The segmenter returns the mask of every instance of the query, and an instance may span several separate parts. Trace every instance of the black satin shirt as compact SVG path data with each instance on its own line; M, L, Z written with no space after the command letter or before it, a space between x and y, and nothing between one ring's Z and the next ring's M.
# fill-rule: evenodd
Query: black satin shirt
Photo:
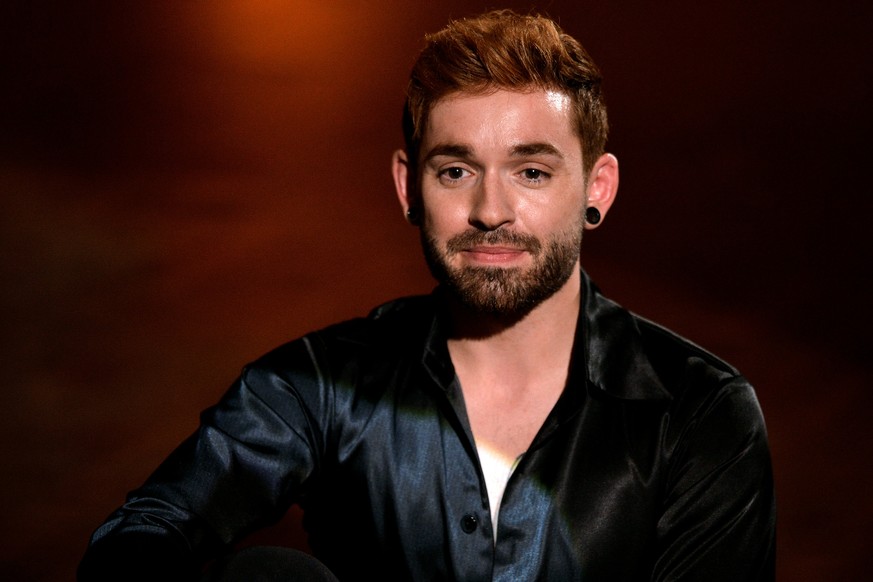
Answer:
M248 366L219 404L203 413L201 426L95 533L79 574L81 581L151 569L193 569L251 531L278 520L294 502L302 506L313 552L343 580L365 579L486 581L567 580L599 581L674 580L773 580L775 519L771 467L764 423L753 389L735 369L682 338L632 314L602 296L583 273L583 300L567 387L508 482L503 496L495 542L484 479L442 329L437 296L400 300L377 309L369 318L339 324L285 345Z

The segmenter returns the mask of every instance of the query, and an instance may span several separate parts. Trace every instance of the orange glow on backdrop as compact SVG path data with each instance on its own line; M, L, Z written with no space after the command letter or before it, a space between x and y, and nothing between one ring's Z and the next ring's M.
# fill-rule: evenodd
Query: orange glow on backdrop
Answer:
M211 41L219 59L230 64L236 63L244 67L262 68L285 73L290 69L312 67L316 68L328 66L337 56L354 49L350 44L356 37L355 30L370 31L378 29L372 20L373 14L363 10L365 3L303 1L257 0L252 2L240 1L210 3L203 14L207 22L206 30L212 35Z

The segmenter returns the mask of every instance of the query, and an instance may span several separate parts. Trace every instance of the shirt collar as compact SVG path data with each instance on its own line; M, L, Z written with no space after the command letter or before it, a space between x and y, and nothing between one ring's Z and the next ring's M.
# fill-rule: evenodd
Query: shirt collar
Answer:
M582 275L583 307L580 311L580 318L577 324L577 340L582 346L589 390L624 400L653 400L672 399L671 395L660 380L648 358L637 318L619 305L604 296L583 270ZM576 351L574 357L581 355Z
M599 394L626 400L660 400L672 398L650 363L636 317L614 302L606 298L583 270L581 274L582 290L582 306L577 324L570 383L574 383L579 366L583 367L588 390L594 397ZM441 313L440 288L433 293L435 314L426 339L423 363L434 381L445 390L454 382L454 371L448 351L446 340L445 315Z

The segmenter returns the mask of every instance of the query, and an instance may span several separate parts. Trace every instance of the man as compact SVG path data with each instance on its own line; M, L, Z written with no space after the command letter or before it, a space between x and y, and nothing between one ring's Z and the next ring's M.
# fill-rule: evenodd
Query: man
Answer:
M604 151L607 126L598 70L582 47L548 19L498 12L455 22L430 38L412 71L404 120L406 150L393 154L393 173L399 201L409 221L420 228L425 257L440 286L431 296L396 301L376 309L368 318L339 324L285 345L250 365L220 403L203 414L201 426L98 531L80 569L80 579L128 579L149 569L162 579L194 572L252 530L278 520L292 503L302 505L313 553L341 579L460 580L769 580L773 578L774 508L770 462L763 420L752 388L732 367L683 339L628 312L602 296L580 268L581 233L602 223L617 193L618 163Z

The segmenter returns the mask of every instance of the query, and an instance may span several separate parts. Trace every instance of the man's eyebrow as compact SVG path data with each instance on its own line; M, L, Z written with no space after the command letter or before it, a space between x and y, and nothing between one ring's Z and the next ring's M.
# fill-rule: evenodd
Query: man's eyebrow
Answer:
M422 161L426 162L431 159L438 156L444 156L462 158L469 158L472 154L472 149L467 145L448 143L438 144L432 148L422 157Z
M514 146L511 150L511 155L515 157L531 156L536 155L549 155L561 158L565 156L555 147L549 143L541 142L535 142L533 143L524 143Z
M468 145L453 143L444 143L436 145L427 152L422 158L422 162L426 162L436 157L441 156L460 158L468 158L472 157L472 148ZM513 146L510 151L510 155L514 157L519 157L539 155L548 155L563 158L563 154L554 146L545 142L533 142L531 143L523 143Z

